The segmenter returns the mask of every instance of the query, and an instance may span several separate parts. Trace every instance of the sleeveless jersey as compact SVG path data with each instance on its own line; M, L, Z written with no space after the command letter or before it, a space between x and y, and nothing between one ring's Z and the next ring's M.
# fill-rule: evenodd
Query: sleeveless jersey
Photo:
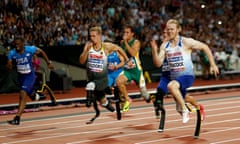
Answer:
M126 66L128 65L123 66L125 67L123 68L130 69L136 68L141 70L142 69L141 64L141 62L139 58L139 52L137 52L136 56L133 57L129 54L127 49L124 43L121 45L121 46L126 53L129 59L133 64L133 66L131 67ZM128 43L131 48L134 43L136 39L134 38Z
M92 47L89 51L87 65L88 73L87 73L89 77L90 80L95 80L100 79L104 77L107 77L107 57L102 43L101 45L101 49L97 51Z
M185 75L194 75L193 64L191 59L191 55L190 53L186 53L183 48L182 37L179 37L179 39L178 43L176 47L171 47L171 43L169 42L167 43L166 48L166 54L165 59L166 63L165 65L167 68L166 64L169 66L168 70L170 70L170 77L171 79L175 79L177 77Z
M113 52L112 53L108 55L108 66L112 65L116 65L115 66L119 64L121 62L118 56L118 53L115 51ZM122 70L122 68L120 68L118 69L113 71L109 69L108 70L108 74L115 73L120 73Z
M35 46L24 46L24 52L21 54L16 51L16 49L11 50L8 55L8 59L14 61L16 63L17 71L18 73L23 74L28 74L32 72L34 72L32 62L32 58L36 51L37 51L37 47Z

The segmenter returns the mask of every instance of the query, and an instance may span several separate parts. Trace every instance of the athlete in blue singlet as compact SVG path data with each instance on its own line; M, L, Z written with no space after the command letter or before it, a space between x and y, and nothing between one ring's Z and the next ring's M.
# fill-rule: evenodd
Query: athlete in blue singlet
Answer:
M24 39L21 37L16 37L15 40L16 48L11 50L8 54L8 59L7 68L12 69L14 63L16 66L18 74L18 78L20 86L20 97L19 108L17 113L13 120L9 121L8 120L9 124L18 125L20 124L20 118L24 110L26 103L26 97L28 96L33 100L39 100L41 99L40 95L35 93L34 89L34 85L36 80L36 78L33 66L32 61L34 54L41 54L47 63L49 67L49 68L53 68L53 66L49 60L45 52L39 48L35 46L24 46Z
M116 80L120 73L122 72L124 64L125 64L124 62L124 58L115 51L113 52L112 53L108 55L108 86L111 87L113 86L114 88L116 85Z

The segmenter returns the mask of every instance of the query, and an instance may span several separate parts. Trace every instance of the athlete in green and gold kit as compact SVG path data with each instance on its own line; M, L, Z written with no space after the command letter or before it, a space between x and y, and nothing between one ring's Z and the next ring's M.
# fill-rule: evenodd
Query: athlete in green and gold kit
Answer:
M141 46L141 44L139 40L134 37L135 35L135 33L133 27L128 25L129 26L125 26L124 31L123 39L121 42L121 46L125 52L126 52L129 59L129 60L124 67L124 69L122 73L120 75L117 81L117 85L121 94L123 95L126 101L125 102L122 110L125 112L129 110L129 107L131 100L128 95L126 87L126 84L132 81L134 81L138 86L140 88L141 94L145 99L146 100L149 102L149 95L147 92L145 80L143 75L143 71L141 66L141 62L139 57L139 53Z

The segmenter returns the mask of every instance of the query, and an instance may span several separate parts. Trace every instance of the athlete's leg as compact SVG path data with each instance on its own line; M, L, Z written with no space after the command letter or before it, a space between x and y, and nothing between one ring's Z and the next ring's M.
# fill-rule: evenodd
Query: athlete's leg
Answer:
M117 115L117 119L120 120L121 120L121 114L120 101L120 96L119 92L118 87L115 86L114 89L114 97L116 109Z
M31 75L31 74L29 75L21 75L19 76L19 80L21 87L21 89L19 93L19 104L18 111L16 115L13 120L7 122L10 124L17 125L21 124L20 123L20 118L22 115L26 106L26 97L31 95L34 91L35 77L35 75Z
M96 86L94 82L89 82L88 84L87 82L86 89L87 94L86 101L86 107L90 107L93 102L95 101L94 92Z
M126 76L124 74L120 74L116 82L118 88L120 92L123 96L125 98L125 102L123 108L123 112L125 112L129 110L129 108L131 100L128 95L127 88L126 90L126 85L128 80Z
M195 107L197 109L201 108L200 107L196 100L191 96L188 94L187 94L185 98L185 101L189 103Z
M205 119L205 115L204 106L203 105L198 103L194 98L195 97L193 97L188 94L187 94L185 98L185 101L189 103L195 107L195 108L200 110L201 116L201 120L204 120Z
M181 93L180 89L180 85L178 81L174 80L172 81L168 84L168 88L169 92L173 95L174 99L176 99L176 100L180 105L183 110L184 110L186 109L184 100Z
M164 100L163 102L165 94L165 93L162 89L158 88L157 91L155 99L156 100L152 103L154 104L155 114L157 118L160 118L160 113L158 112L162 110L163 108L164 110Z
M156 118L159 118L160 112L159 114L159 109L160 111L162 107L164 110L163 105L163 99L164 97L168 92L167 86L169 82L169 79L168 78L163 76L164 77L161 77L160 81L157 87L157 93L155 95L153 102L154 107L155 111Z
M114 107L112 106L110 101L106 98L105 94L105 90L99 91L100 90L96 91L95 89L94 94L95 96L100 103L102 107L104 107L110 111L113 112L115 111Z
M127 100L129 100L130 99L127 92L126 85L128 80L126 76L123 74L119 75L119 76L116 82L118 88L120 92L125 98Z
M112 74L108 74L108 86L105 90L105 93L109 95L113 95L112 94L113 85L115 84L115 79L116 75L115 77L114 73L110 73Z
M150 101L150 96L148 92L147 93L146 83L143 75L142 72L141 72L139 81L138 81L141 94L141 97L142 95L148 104Z
M168 85L168 89L169 91L173 96L176 101L181 107L182 111L182 115L183 119L182 121L183 123L187 123L189 120L189 112L185 105L185 102L180 90L180 85L178 81L175 80L171 81Z
M158 132L163 132L165 123L165 119L166 115L165 112L166 114L164 107L164 103L163 99L164 101L165 92L161 89L157 89L156 98L154 103L155 111L157 118L159 117L160 119L159 127ZM161 111L161 117L160 115L159 111L160 113Z
M182 110L182 114L183 122L184 123L188 122L189 118L189 112L185 104L185 98L187 90L187 88L191 87L194 81L194 77L190 75L185 75L187 76L181 76L176 78L176 80L171 81L168 85L168 89L173 96L176 101L180 106Z

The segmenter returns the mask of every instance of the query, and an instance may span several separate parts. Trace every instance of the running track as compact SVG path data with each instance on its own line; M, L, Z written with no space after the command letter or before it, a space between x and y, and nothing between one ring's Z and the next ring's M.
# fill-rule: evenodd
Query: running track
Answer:
M53 108L41 107L39 112L24 113L21 124L18 126L13 126L6 124L6 120L10 119L15 115L4 115L0 116L0 144L26 144L30 143L39 144L47 143L52 144L98 144L102 143L117 144L155 144L159 143L163 144L168 143L185 144L189 143L200 144L239 144L240 140L239 136L240 130L240 97L240 93L239 89L233 89L227 90L214 91L206 93L196 93L192 94L197 100L205 106L206 112L206 120L202 122L202 127L200 136L197 140L193 138L195 127L196 114L192 112L190 121L186 124L182 124L180 115L175 110L175 105L172 98L165 98L165 106L167 113L165 127L165 131L161 133L157 132L159 124L159 120L155 118L152 105L144 102L145 101L134 100L132 104L129 112L123 114L122 120L118 121L114 113L109 112L104 109L101 109L101 116L92 124L88 125L84 124L94 115L92 108L88 109L82 106L64 106L61 108Z

